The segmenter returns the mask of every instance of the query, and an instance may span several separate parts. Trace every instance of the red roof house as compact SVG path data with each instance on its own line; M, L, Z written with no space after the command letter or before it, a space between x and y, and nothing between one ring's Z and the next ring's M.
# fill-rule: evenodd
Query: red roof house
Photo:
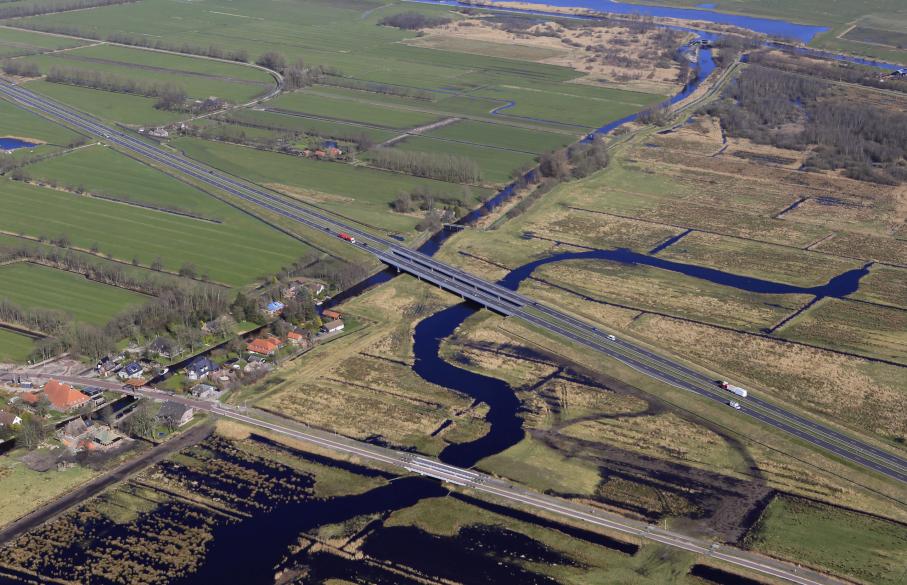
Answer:
M23 392L18 395L21 401L31 405L37 404L39 398L37 394L33 392Z
M43 390L53 408L60 411L66 411L80 407L89 401L89 397L68 385L54 380L48 381Z
M257 338L247 344L247 350L252 353L263 355L270 355L276 352L282 345L279 339L272 337L266 338Z

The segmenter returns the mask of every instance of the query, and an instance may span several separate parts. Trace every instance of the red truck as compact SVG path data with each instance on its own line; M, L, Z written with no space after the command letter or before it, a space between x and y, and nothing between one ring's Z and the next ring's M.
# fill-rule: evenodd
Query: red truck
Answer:
M338 234L338 237L351 243L355 243L356 242L355 238L350 235L342 232Z

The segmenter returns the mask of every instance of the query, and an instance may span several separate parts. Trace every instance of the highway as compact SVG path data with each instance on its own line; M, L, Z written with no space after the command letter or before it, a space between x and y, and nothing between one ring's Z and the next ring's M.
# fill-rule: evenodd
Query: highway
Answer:
M622 362L635 370L661 382L721 403L735 397L720 389L715 380L680 363L623 339L611 340L606 332L561 311L539 303L510 289L475 276L400 245L395 242L344 223L315 209L293 202L245 181L114 128L78 111L5 81L0 81L0 95L21 106L90 134L101 137L112 144L284 217L329 234L347 233L356 238L356 247L375 256L383 262L504 315L521 319L545 331ZM899 482L907 483L907 459L810 419L806 418L756 396L741 401L740 416L749 416L849 462L872 470Z
M557 497L542 494L491 475L446 464L433 458L374 445L324 431L259 410L198 400L150 388L128 389L118 382L95 378L42 374L40 370L25 369L1 373L30 377L34 379L54 379L72 384L98 387L155 400L172 400L202 411L308 443L330 450L439 480L449 485L483 493L506 502L637 538L655 542L801 585L845 585L842 581L789 563L705 540L643 522L622 517L617 514Z

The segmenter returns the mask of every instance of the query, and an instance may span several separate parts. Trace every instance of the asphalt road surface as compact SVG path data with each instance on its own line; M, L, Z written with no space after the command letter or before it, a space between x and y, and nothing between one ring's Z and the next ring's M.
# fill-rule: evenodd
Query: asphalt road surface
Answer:
M520 318L543 330L613 358L646 375L677 388L723 403L738 397L720 390L716 381L677 362L624 340L611 340L606 333L589 324L494 283L489 282L386 239L344 223L319 211L291 201L220 171L102 123L92 117L45 97L4 81L0 81L0 95L25 108L35 110L45 116L105 139L110 143L282 216L330 234L347 233L356 239L355 246L378 257L381 261L507 316ZM738 400L742 405L739 415L751 417L828 452L849 463L867 468L899 482L907 483L907 459L757 397Z

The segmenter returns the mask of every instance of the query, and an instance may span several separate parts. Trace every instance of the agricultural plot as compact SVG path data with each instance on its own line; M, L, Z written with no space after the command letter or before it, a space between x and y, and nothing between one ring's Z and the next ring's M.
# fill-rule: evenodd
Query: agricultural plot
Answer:
M173 143L192 157L233 173L243 176L290 195L315 204L357 221L386 230L409 231L419 221L418 217L389 213L391 203L402 193L420 187L434 193L460 196L464 194L464 186L363 167L352 167L346 164L312 160L235 146L192 139L179 139ZM490 194L489 190L475 188L470 190L467 199L477 203L479 198Z
M0 298L5 298L25 309L37 308L54 309L65 312L78 321L94 325L104 325L114 316L129 307L141 304L147 300L146 296L112 286L86 280L83 276L52 268L29 263L18 263L0 267Z
M521 128L512 126L467 120L461 121L435 129L425 133L428 137L444 139L473 144L480 144L493 147L540 154L564 146L573 140L574 136Z
M9 58L49 51L73 48L85 43L76 39L54 36L7 28L0 30L0 58Z
M838 509L813 500L775 496L747 537L748 545L755 550L774 556L795 560L799 563L846 577L860 583L879 585L893 585L902 581L904 567L907 562L907 525L856 512Z
M868 275L861 280L859 291L849 296L853 298L887 305L895 306L907 310L907 269L899 268L892 268L873 264Z
M36 64L42 72L48 73L54 68L66 70L90 71L144 83L170 84L185 89L190 98L203 99L210 97L217 97L232 103L244 103L274 88L275 82L267 73L254 69L259 75L257 80L235 79L225 75L208 74L159 66L142 65L109 59L80 57L76 52L28 57L23 60ZM236 69L242 68L237 64Z
M0 363L23 363L29 356L33 348L33 341L31 338L0 327Z
M229 206L189 185L114 150L103 146L90 146L30 165L27 170L33 178L44 181L53 181L62 187L102 197L154 207L163 210L194 214L206 219L221 221L227 218L237 219L242 216Z
M336 99L308 92L296 92L289 94L285 94L268 103L268 107L334 120L357 123L388 128L403 129L426 125L439 120L439 116L429 113L386 107L376 104L340 99Z
M258 277L276 271L304 253L304 245L255 220L236 213L233 219L221 224L136 207L8 181L2 188L3 215L0 219L0 229L8 233L55 239L65 236L75 248L86 251L92 249L128 264L134 260L145 268L160 259L164 268L175 272L187 263L193 264L198 274L229 285L244 285Z
M531 154L521 153L498 149L484 146L437 140L421 136L413 136L394 144L394 148L404 151L432 153L450 155L474 160L481 170L483 181L490 184L502 184L510 181L514 170L534 163L536 157Z
M316 134L338 139L347 139L359 136L365 136L374 143L381 143L399 134L397 131L368 126L363 124L311 118L275 112L252 110L241 110L230 114L229 119L241 125L248 125L252 127L260 126L270 129L277 129L295 132Z
M892 361L907 365L907 310L838 299L825 299L789 323L779 331L783 337L815 345Z
M26 110L18 108L6 100L0 100L0 114L3 120L0 130L1 137L17 137L33 143L49 145L44 149L49 151L51 147L57 147L64 146L82 137L63 126L54 123Z
M156 99L135 95L116 93L93 89L52 83L44 81L31 81L26 84L29 89L37 92L105 120L112 120L133 126L150 125L163 125L171 123L183 117L181 113L155 109Z

